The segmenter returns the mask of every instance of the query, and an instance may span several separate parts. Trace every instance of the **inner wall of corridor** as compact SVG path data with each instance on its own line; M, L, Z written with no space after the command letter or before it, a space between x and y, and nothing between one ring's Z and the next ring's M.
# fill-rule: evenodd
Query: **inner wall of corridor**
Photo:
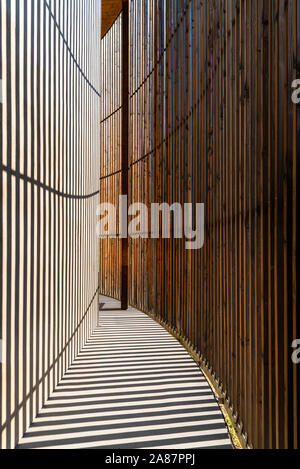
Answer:
M96 236L96 207L99 201L99 161L101 4L100 0L75 0L45 1L0 0L0 28L1 33L0 78L2 82L2 103L0 107L0 155L1 159L0 184L0 230L3 234L0 252L1 279L0 286L1 315L0 332L3 348L1 371L1 440L3 448L14 448L96 325L98 308L98 248Z
M291 359L293 340L299 336L299 322L296 315L296 261L296 168L300 142L297 138L300 122L299 108L291 102L292 83L297 77L297 66L300 62L300 8L298 0L206 0L130 0L130 124L129 203L140 202L150 207L151 203L205 203L206 228L204 249L187 252L184 239L130 239L129 266L129 296L131 305L151 314L180 337L209 374L245 444L257 448L285 448L297 445L299 381L296 368ZM117 205L121 188L122 80L122 15L102 40L101 163L100 200ZM100 241L100 289L102 294L119 298L121 273L121 241L116 238Z

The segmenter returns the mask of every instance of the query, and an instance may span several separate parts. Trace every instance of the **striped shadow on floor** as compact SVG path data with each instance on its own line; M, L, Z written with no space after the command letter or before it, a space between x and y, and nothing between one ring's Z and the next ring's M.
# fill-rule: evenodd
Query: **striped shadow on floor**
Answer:
M20 443L18 448L53 449L82 449L87 448L102 449L151 449L232 448L223 416L212 392L199 368L182 346L159 325L144 314L132 308L125 312L119 310L119 303L113 300L101 297L99 326L94 332Z

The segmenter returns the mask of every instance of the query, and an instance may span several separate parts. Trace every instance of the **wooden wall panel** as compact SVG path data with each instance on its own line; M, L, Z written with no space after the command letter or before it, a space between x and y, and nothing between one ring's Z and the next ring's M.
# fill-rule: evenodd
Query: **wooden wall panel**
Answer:
M100 70L101 0L74 0L48 1L0 0L0 34L1 38L0 75L3 85L0 109L0 204L1 208L0 221L1 240L0 247L0 319L0 334L6 359L1 365L1 448L14 448L87 339L97 320L98 300L98 264L96 230L96 209L99 199L99 172Z
M291 83L299 74L299 43L300 13L298 0L220 0L203 2L199 0L131 0L130 178L130 202L145 202L149 207L152 202L205 203L206 228L204 249L186 252L183 240L130 239L130 301L132 305L153 315L174 331L196 355L213 380L247 444L256 448L283 448L297 446L299 439L299 370L291 361L292 343L299 335L299 317L296 313L296 261L297 157L299 153L299 108L291 100ZM106 263L102 265L102 293L118 297L120 285L113 279L120 266L114 263L118 256L118 241L105 241L108 246L100 251ZM121 69L111 68L103 88L104 96L110 107L104 115L115 114L104 122L106 132L113 127L119 107L117 82L111 80L112 72L121 79ZM110 132L108 137L102 132L102 154L112 166L104 175L120 170L117 134ZM111 51L117 44L121 32L119 20L102 42L103 64L111 64ZM117 176L106 177L106 190L117 198Z
M101 32L103 38L107 33L121 12L122 10L122 0L102 0L102 12L101 25L102 23Z

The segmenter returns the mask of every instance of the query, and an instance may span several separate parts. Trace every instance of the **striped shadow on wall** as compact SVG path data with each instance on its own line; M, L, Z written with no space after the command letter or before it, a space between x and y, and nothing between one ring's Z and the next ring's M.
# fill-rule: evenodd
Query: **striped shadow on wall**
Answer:
M1 313L0 334L6 363L1 364L1 444L3 448L14 448L88 338L97 321L98 275L97 243L95 234L99 179L100 66L101 0L71 0L52 1L0 0L0 18L1 44L0 77L3 83L0 111L0 196L1 200L0 229L2 236L0 247L1 280L0 285Z

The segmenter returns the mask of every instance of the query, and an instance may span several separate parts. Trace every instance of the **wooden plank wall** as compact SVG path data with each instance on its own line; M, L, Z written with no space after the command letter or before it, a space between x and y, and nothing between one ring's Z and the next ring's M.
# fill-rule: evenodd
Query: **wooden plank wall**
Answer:
M101 11L102 15L101 22L101 31L102 37L104 37L111 27L115 21L117 17L121 13L122 9L122 0L102 0Z
M292 341L300 337L296 305L296 255L297 163L300 123L299 108L291 100L291 83L299 75L300 37L300 9L298 0L131 0L131 45L130 202L205 203L206 228L204 249L197 251L186 251L184 240L130 240L130 303L168 325L197 356L214 381L247 444L256 448L279 448L296 447L299 440L299 370L291 361ZM112 66L112 52L116 47L119 54L120 26L118 21L102 42L103 62L109 68L105 88L106 116L114 112L105 122L106 133L102 132L102 174L106 176L106 193L116 201L120 176L107 176L120 169L119 136L119 84L121 69ZM119 240L109 240L101 247L102 293L119 297Z
M68 0L54 1L0 0L0 33L1 37L0 78L3 82L2 99L0 106L0 204L1 208L0 219L1 242L0 247L0 337L6 357L5 363L1 364L1 448L14 448L89 336L97 321L98 299L98 245L96 237L96 209L99 199L99 160L101 8L101 0Z

